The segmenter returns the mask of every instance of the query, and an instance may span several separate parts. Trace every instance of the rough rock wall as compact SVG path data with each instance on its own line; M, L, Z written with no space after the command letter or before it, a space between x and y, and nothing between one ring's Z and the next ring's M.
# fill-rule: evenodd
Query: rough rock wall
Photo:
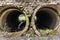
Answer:
M30 13L32 13L34 8L36 8L36 6L40 5L53 4L60 4L60 0L1 0L0 2L0 6L7 5L12 5L19 6L23 6L25 10L29 12Z

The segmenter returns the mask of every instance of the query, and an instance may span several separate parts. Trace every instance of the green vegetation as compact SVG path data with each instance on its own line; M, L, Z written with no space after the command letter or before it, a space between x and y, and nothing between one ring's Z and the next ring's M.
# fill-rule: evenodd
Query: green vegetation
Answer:
M20 16L19 14L18 20L21 21L26 21L26 19L24 15L22 13Z
M40 29L41 36L42 34L43 36L46 35L56 34L56 31L51 29L48 29L44 30Z

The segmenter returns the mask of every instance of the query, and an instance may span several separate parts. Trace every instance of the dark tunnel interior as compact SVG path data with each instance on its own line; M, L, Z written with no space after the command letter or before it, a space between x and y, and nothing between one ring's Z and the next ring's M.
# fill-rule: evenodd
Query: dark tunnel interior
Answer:
M37 19L35 20L35 24L37 29L43 29L44 30L49 29L53 29L56 24L56 19L57 21L56 15L54 13L56 12L48 10L47 9L45 10L40 10L35 14L37 15L35 15Z
M22 12L16 10L9 12L9 13L6 18L6 25L7 23L6 31L11 32L17 32L23 30L26 24L26 21L19 21L18 19L19 15L24 14ZM19 27L19 25L20 25L20 26Z

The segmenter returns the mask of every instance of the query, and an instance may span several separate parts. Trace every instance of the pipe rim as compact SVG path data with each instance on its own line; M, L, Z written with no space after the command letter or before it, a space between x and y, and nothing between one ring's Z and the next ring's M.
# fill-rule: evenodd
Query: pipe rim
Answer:
M23 34L23 33L27 31L29 23L29 21L28 16L27 16L25 11L22 12L25 14L26 20L26 25L22 31L14 32L11 33L14 34L14 36L17 36L18 35L19 36ZM0 25L1 25L3 16L7 13L3 14L2 15L0 18ZM22 11L18 9L13 9L9 8L12 10L17 10ZM8 10L9 10L9 9L8 8ZM1 27L2 26L0 26L0 27ZM7 33L8 33L8 32L7 31ZM15 35L15 34L16 34L16 35Z
M38 6L34 11L32 17L32 22L31 20L32 27L35 31L35 33L39 36L41 36L40 32L36 29L35 22L34 23L35 18L34 18L36 14L38 11L39 10L43 8L40 6ZM59 25L59 16L57 17L58 21L56 24L57 27L52 30L57 30ZM58 23L58 27L57 25ZM55 11L55 13L56 13L56 12ZM57 15L58 15L58 14L57 13Z

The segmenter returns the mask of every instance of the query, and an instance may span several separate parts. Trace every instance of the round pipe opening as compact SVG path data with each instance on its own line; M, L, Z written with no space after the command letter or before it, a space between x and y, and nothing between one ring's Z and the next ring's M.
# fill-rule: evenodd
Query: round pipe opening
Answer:
M9 12L8 11L5 15L5 19L4 17L3 22L4 28L5 28L7 32L16 32L21 31L25 28L26 22L26 20L24 20L25 19L25 15L24 13L17 10L14 10ZM24 18L24 19L22 21L23 16ZM21 19L19 19L20 16ZM8 13L8 14L7 15L7 13ZM4 22L4 20L5 20L5 21Z
M38 10L35 16L36 16L35 25L37 29L37 30L42 29L44 30L49 29L54 29L56 26L58 18L57 20L57 13L53 10L48 8L44 8L39 10Z

